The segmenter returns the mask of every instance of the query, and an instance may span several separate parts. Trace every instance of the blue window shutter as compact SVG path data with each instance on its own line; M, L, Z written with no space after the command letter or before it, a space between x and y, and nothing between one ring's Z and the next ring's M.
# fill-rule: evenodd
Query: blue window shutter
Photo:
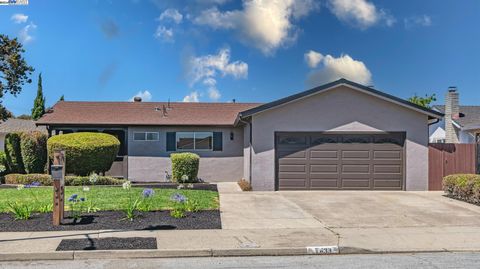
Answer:
M174 132L167 132L166 139L166 150L169 151L175 151L176 149L176 133Z
M221 132L213 132L213 151L222 151L223 149L223 133Z

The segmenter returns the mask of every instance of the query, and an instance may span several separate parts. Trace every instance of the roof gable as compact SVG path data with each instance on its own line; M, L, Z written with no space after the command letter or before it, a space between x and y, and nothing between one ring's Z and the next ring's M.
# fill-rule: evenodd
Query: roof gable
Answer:
M459 106L460 114L461 112L464 116L454 120L454 122L458 124L461 127L465 127L467 128L480 126L480 106ZM442 113L445 113L445 106L443 105L435 105L434 104L433 109L437 110Z
M405 107L427 115L431 118L439 118L443 117L443 113L417 105L408 101L363 85L344 79L339 79L339 80L313 88L275 101L258 106L254 108L244 111L239 114L239 118L245 118L264 111L283 105L323 92L337 88L340 86L346 86L352 89L361 91L368 94L382 99Z

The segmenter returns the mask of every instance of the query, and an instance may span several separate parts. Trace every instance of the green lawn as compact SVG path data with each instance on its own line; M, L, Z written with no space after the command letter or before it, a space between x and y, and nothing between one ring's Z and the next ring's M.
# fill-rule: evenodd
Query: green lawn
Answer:
M108 187L96 186L90 188L89 192L83 192L82 187L66 187L65 200L66 211L69 207L68 198L73 194L78 194L78 197L86 197L86 199L94 201L95 205L100 210L124 210L129 197L129 191L125 190L121 187ZM171 209L174 203L170 199L171 195L175 193L183 194L188 200L197 203L199 210L218 209L219 205L217 192L212 191L183 189L179 190L173 189L158 189L154 188L155 194L149 201L152 210ZM7 188L0 189L0 212L8 212L8 203L17 201L23 203L27 202L34 208L38 208L49 203L51 204L53 199L53 192L52 187L39 187L20 190ZM141 199L144 188L132 187L131 192L132 197Z

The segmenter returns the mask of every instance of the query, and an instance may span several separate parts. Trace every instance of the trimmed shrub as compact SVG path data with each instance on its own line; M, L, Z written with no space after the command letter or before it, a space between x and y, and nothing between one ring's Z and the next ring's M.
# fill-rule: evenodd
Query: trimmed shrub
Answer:
M12 133L8 133L5 138L5 155L7 166L7 170L12 173L25 173L25 171L21 154L21 133L17 132Z
M55 150L66 150L66 172L69 173L81 176L86 176L94 172L97 173L103 173L109 170L118 153L120 143L117 138L109 134L101 133L82 132L80 133L75 133L59 135L54 136L48 139L47 144L49 158L53 160L53 154Z
M455 175L450 175L443 178L443 189L448 195L453 197L459 199L472 203L480 204L480 175L472 174L453 174Z
M8 184L30 184L34 182L40 182L43 186L48 186L52 185L52 179L50 175L46 174L9 174L5 176L5 183Z
M30 184L34 182L40 182L44 186L51 186L53 181L50 175L46 174L9 174L5 176L5 184ZM89 181L89 177L73 176L65 176L65 186L75 186L92 185ZM116 178L107 176L99 176L95 184L96 185L122 185L126 180Z
M26 173L44 173L47 161L47 135L41 132L37 131L22 133L20 142L21 154L24 168Z
M198 155L193 153L171 153L170 157L172 164L172 177L174 182L185 183L193 183L198 182L198 177L199 163L200 159Z
M7 173L7 167L6 160L6 156L4 151L0 151L0 176L2 176Z
M90 181L88 176L66 176L65 179L65 185L68 186L76 186L91 185ZM115 177L103 176L98 176L98 178L96 182L95 181L95 185L122 185L126 180L114 178Z
M242 191L252 191L252 187L249 181L245 180L246 179L242 179L237 182Z

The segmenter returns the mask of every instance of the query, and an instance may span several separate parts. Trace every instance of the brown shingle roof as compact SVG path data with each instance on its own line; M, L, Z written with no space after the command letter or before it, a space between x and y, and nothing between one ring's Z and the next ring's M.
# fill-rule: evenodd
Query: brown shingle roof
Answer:
M258 103L190 103L170 102L171 109L167 110L167 116L163 116L163 106L167 107L169 103L163 102L82 102L60 101L52 108L53 111L46 114L36 122L40 125L69 124L84 125L233 125L239 112L261 105Z
M34 121L32 120L16 119L10 118L0 124L0 133L24 132L34 131L37 130L37 131L46 132L46 128L44 126L40 127L36 126Z

